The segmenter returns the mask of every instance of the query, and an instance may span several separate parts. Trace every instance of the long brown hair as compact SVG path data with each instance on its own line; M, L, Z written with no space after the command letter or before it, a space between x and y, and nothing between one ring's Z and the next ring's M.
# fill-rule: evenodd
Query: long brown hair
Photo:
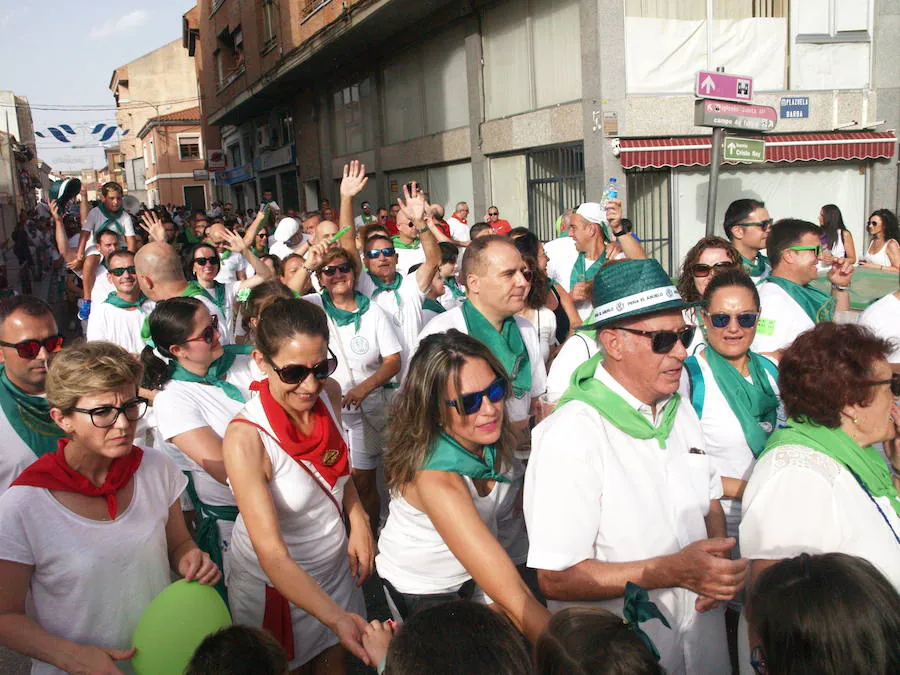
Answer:
M496 357L479 341L455 329L432 335L422 340L413 358L404 384L394 402L390 430L389 448L384 457L384 467L387 484L391 491L397 491L414 479L416 473L422 466L432 445L443 426L448 426L449 410L446 404L448 383L451 391L461 395L460 372L463 364L470 359L484 359L498 376L509 377ZM511 438L508 417L504 415L501 435L496 445L501 466L509 467L512 455Z
M716 236L709 236L701 239L688 251L685 257L677 285L678 290L684 301L695 302L701 299L693 279L693 269L703 251L711 249L722 249L726 251L730 259L736 266L741 264L740 252L726 239Z

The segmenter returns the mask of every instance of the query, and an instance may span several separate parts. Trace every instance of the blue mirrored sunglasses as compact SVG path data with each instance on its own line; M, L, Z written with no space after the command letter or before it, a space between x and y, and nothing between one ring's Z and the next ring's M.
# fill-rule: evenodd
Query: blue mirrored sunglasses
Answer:
M460 401L462 408L461 412L467 415L476 413L481 407L485 395L493 403L497 403L501 401L506 397L508 389L508 381L503 377L498 377L486 388L480 391L464 394L459 399L447 400L446 402L448 406L460 409Z

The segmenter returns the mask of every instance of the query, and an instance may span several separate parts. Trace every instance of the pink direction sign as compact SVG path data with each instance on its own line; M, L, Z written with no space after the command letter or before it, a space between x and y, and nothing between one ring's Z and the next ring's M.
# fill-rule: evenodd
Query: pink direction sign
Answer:
M752 98L753 90L752 77L735 75L711 71L701 71L697 73L695 84L695 95L702 98L740 102L749 102Z
M702 99L695 101L695 125L700 126L729 128L730 129L758 131L765 132L774 130L778 119L777 112L773 107Z

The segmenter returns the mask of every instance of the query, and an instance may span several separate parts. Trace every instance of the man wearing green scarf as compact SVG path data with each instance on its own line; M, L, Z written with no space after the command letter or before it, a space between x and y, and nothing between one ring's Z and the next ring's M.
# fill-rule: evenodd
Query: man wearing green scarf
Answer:
M724 217L724 230L727 237L741 255L743 267L754 282L758 283L770 275L771 269L770 259L760 252L767 247L767 239L772 220L763 202L749 197L733 201L726 210Z
M4 492L12 481L28 466L44 454L56 451L58 439L63 437L63 432L50 418L49 405L44 397L48 365L53 356L46 347L46 340L59 334L52 310L44 301L30 295L19 295L0 301L0 362L4 364L0 368L0 495ZM26 341L36 341L42 344L33 358L24 358L13 345Z
M144 321L155 305L141 291L134 268L134 254L126 250L120 250L111 254L107 262L108 267L107 278L115 288L103 302L94 307L88 325L86 339L90 341L98 340L111 342L120 346L131 354L140 354L145 344L141 336L141 330Z
M705 453L701 426L690 405L676 393L693 330L683 320L686 305L657 261L644 259L616 262L598 271L593 287L594 322L586 327L596 331L602 351L576 369L570 385L552 414L533 430L532 452L525 479L524 508L530 543L528 566L536 569L551 612L570 604L595 604L624 617L624 598L628 581L643 586L672 627L650 621L644 628L661 654L661 664L667 673L730 673L723 608L716 605L740 592L748 565L746 560L729 560L735 541L725 537L725 518L719 499L722 494L721 478Z
M835 311L850 310L849 288L853 271L852 263L836 260L827 276L833 286L830 296L808 285L817 277L817 266L822 237L822 229L813 223L792 219L783 219L772 226L767 241L769 257L773 264L772 274L759 286L761 310L752 350L759 353L774 352L787 348L797 336L821 322L833 321Z

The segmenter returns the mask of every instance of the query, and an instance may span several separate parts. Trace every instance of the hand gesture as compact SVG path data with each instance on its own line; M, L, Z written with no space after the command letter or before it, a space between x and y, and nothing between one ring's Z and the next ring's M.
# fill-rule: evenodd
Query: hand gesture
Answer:
M139 224L144 231L148 233L151 241L166 242L166 234L164 226L155 212L147 210L142 216Z
M49 210L52 217L54 221L60 220L60 216L58 208L58 204L57 200L51 200L49 203Z
M235 253L242 254L249 248L242 237L234 232L225 228L223 235L226 240L226 248Z
M130 659L135 655L137 650L133 648L129 650L119 650L110 648L91 646L81 646L74 654L74 667L67 672L75 675L121 675L122 671L115 666L115 661L122 661Z
M586 301L590 301L592 298L592 282L584 281L578 281L573 287L570 294L573 300L577 302Z
M621 230L622 210L622 201L616 198L608 200L606 207L606 217L611 230L611 234Z
M207 585L215 585L221 578L221 573L218 567L211 560L208 554L195 547L185 553L178 562L177 571L186 581L197 581L202 584Z
M383 623L377 620L373 620L369 624L366 629L362 639L363 645L370 658L373 665L378 666L385 658L387 654L389 645L395 634L396 630L394 623L390 620Z
M823 248L819 257L820 262L830 265L836 262L840 262L843 260L835 257L831 251L827 248Z
M423 192L419 187L417 183L412 183L414 194L410 193L408 186L404 183L404 198L398 198L397 202L405 216L412 222L423 222L426 209L428 205Z
M326 242L321 242L310 247L306 254L304 259L306 266L315 271L319 269L323 266L324 257L331 245Z
M356 196L365 189L368 179L365 174L365 165L356 160L352 160L349 165L344 164L343 175L340 187L340 196L352 198Z
M348 548L348 559L351 571L357 581L356 585L361 586L369 577L374 569L375 544L371 529L366 520L366 526L361 525L350 528Z
M352 405L357 409L360 407L361 403L367 396L370 392L367 390L360 384L349 390L344 396L342 402L342 407L350 410Z
M711 600L727 601L733 598L742 588L749 572L749 559L732 560L718 556L727 553L736 545L735 538L713 538L698 541L689 545L670 558L673 564L672 574L674 585L693 591ZM709 610L708 603L699 603Z
M339 639L342 645L355 656L368 666L373 665L363 645L362 639L368 625L363 618L355 614L344 612L337 619L330 627L331 629Z
M66 263L66 268L73 271L79 271L82 269L84 262L85 258L83 255L72 259L70 262Z
M843 260L838 260L832 264L832 267L828 274L828 278L831 283L840 286L849 286L853 275L853 265L845 259Z

